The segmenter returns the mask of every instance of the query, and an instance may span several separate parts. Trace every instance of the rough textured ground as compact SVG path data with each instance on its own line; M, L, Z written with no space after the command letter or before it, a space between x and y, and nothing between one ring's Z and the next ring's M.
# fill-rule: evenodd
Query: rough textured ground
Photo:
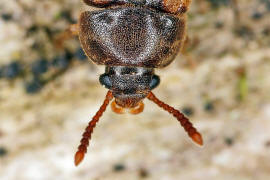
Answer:
M105 68L88 63L75 63L61 76L47 84L39 93L28 95L23 88L23 80L19 78L14 80L0 79L0 180L39 180L59 179L63 180L74 179L87 180L91 179L114 180L124 179L199 180L270 180L270 26L269 21L270 15L265 4L269 1L238 0L238 11L231 6L223 6L213 9L208 2L201 0L194 0L188 18L190 41L186 56L179 56L169 67L156 71L161 78L161 84L154 92L161 99L179 109L192 110L191 120L204 137L205 144L202 149L191 142L177 121L146 99L144 113L134 116L129 114L121 115L114 114L109 108L95 130L88 153L80 167L74 167L73 158L84 128L101 104L107 91L98 84L98 77ZM37 41L43 43L45 57L51 58L57 53L42 31L30 37L25 30L36 24L63 31L68 22L55 18L62 9L70 11L74 21L78 18L79 12L86 8L77 0L54 1L20 0L5 0L0 2L0 12L12 14L13 19L9 21L0 20L0 65L8 63L15 58L26 64L33 61L41 55L31 47ZM72 40L66 43L71 49L78 46L78 40ZM260 11L264 16L258 18L253 14Z

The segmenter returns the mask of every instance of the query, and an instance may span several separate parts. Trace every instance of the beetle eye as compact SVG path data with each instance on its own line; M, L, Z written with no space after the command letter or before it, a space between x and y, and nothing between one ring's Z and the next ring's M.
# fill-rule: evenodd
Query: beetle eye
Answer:
M102 85L103 85L108 89L110 89L112 87L112 83L110 77L109 78L108 74L102 74L101 76L100 74L99 80Z
M155 88L159 85L160 81L160 80L159 76L155 75L154 74L150 83L150 88L151 90Z

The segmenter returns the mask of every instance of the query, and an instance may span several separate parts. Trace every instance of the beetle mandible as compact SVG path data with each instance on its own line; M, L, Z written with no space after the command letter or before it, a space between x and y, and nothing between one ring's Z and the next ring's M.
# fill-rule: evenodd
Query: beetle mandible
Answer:
M94 128L111 100L115 99L111 104L112 110L117 113L124 113L127 108L131 114L137 114L143 111L144 107L143 100L147 98L171 114L177 119L194 142L203 146L203 141L199 132L195 129L190 121L179 111L159 100L151 91L158 86L160 81L159 76L155 75L154 68L161 68L170 64L183 46L186 38L186 13L192 0L84 0L84 3L91 6L102 8L94 11L88 11L81 13L78 24L72 25L59 39L63 40L75 35L79 36L79 40L86 55L95 63L99 65L105 65L105 73L100 76L99 81L105 88L109 89L105 99L99 110L89 123L82 136L81 142L75 155L75 165L77 166L83 159L87 149Z

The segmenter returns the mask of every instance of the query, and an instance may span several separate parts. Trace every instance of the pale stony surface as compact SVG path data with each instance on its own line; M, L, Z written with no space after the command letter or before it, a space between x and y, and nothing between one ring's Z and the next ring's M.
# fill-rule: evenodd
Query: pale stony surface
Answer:
M53 179L68 180L72 179L89 180L117 180L122 179L135 180L140 179L159 180L270 180L270 42L269 37L262 37L261 32L264 27L269 26L269 14L261 20L254 22L249 19L256 1L240 0L239 4L241 15L241 22L250 26L257 36L255 40L246 40L236 36L231 32L234 25L232 9L222 8L217 11L203 12L210 8L203 2L194 0L189 19L189 33L191 40L199 38L199 43L188 54L188 58L180 55L169 67L156 71L161 78L161 84L154 92L158 97L174 107L180 109L186 106L193 106L195 113L190 119L202 134L205 142L203 149L191 142L177 121L151 102L145 100L145 109L143 113L135 116L128 114L120 115L114 114L109 107L95 129L87 155L79 167L74 167L73 158L83 131L89 120L95 113L103 101L106 91L98 82L98 75L104 72L104 67L96 66L90 63L76 64L62 76L49 84L39 93L35 95L27 95L22 88L23 83L20 79L13 82L0 79L0 146L8 149L8 154L0 159L0 180L49 180ZM0 64L4 64L10 61L13 57L29 54L28 58L21 58L25 62L33 60L37 55L31 55L30 45L34 39L30 38L23 40L25 27L32 23L50 24L53 14L62 8L74 7L72 13L76 19L83 8L81 2L73 0L57 1L46 1L24 0L19 1L29 8L38 8L34 16L30 18L15 0L10 1L5 0L0 2L0 7L10 9L15 13L15 17L20 17L25 20L21 22L5 22L0 19ZM248 94L243 101L237 100L239 77L237 71L241 67L246 69L247 75ZM203 106L208 99L214 102L215 110L210 113L204 111ZM115 164L125 164L125 170L117 172L112 170ZM224 21L225 25L222 29L216 29L213 24L218 20ZM230 145L225 143L225 138L231 138L234 144ZM187 59L191 59L196 63L193 67L189 65ZM147 171L148 175L144 177L140 176L140 171ZM60 23L53 26L65 27L65 23ZM48 45L48 51L52 49L52 45Z

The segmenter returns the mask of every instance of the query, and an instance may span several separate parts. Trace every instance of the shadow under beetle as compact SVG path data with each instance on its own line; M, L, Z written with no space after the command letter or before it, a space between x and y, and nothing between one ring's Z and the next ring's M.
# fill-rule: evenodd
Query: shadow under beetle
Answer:
M203 146L203 141L199 132L195 129L190 121L179 111L159 100L151 91L158 86L160 81L159 76L155 75L154 68L161 68L170 64L183 46L186 38L186 12L190 4L191 0L84 0L85 4L104 9L83 12L80 16L78 24L71 25L69 29L59 36L58 43L75 35L79 36L79 40L86 55L95 63L99 65L106 65L105 73L100 76L99 80L102 85L109 90L103 103L98 111L86 128L75 156L75 165L77 166L83 159L87 149L91 135L96 124L110 102L114 99L111 105L112 110L117 113L124 113L126 108L132 114L137 114L143 111L144 108L143 99L147 98L171 114L177 119L194 142Z

